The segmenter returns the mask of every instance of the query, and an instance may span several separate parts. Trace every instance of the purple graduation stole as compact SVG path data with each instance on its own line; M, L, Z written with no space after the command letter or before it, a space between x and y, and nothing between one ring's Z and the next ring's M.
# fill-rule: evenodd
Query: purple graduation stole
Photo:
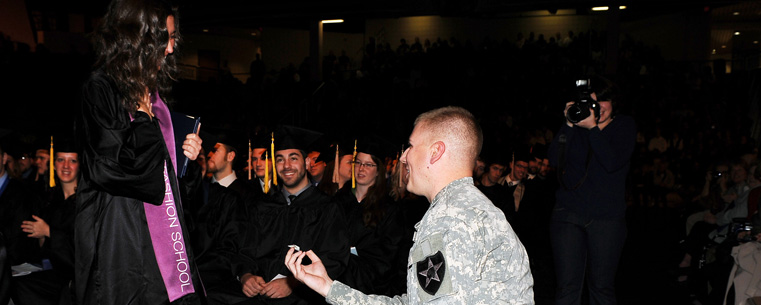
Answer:
M191 264L188 257L186 245L180 222L180 216L176 204L181 205L181 202L175 202L167 165L165 161L164 170L165 197L162 204L158 206L148 203L144 203L144 209L155 255L170 302L174 301L185 295L195 292L191 276ZM156 92L152 97L154 115L159 119L160 128L172 162L176 170L176 150L172 122L168 107L160 98Z

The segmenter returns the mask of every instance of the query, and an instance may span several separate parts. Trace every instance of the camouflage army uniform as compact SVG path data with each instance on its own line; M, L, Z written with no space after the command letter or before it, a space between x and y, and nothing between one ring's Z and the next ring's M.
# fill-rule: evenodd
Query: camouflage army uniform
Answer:
M474 185L470 176L452 182L439 192L423 218L416 226L414 241L408 260L407 294L391 298L383 296L366 295L334 280L326 299L332 304L534 304L533 281L530 271L528 258L524 248L507 222L503 213L492 204Z

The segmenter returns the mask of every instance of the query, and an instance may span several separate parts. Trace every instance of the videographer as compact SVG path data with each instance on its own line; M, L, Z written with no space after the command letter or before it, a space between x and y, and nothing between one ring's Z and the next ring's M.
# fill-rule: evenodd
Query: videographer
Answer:
M597 76L587 80L577 81L580 97L575 101L567 103L564 112L567 121L560 129L550 147L549 158L552 166L556 167L560 184L556 194L556 203L552 216L550 226L557 284L555 304L580 304L586 270L587 274L590 304L616 304L615 288L614 284L617 267L626 236L625 209L625 182L632 153L635 145L636 127L632 117L615 113L618 100L617 88L613 82L605 78Z

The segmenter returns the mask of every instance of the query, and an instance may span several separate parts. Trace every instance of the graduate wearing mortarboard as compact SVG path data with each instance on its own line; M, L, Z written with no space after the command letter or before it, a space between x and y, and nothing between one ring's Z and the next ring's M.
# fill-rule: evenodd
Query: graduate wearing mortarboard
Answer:
M358 138L354 167L354 176L351 182L347 182L334 197L336 202L341 208L348 226L347 231L349 237L351 254L347 270L337 279L356 289L368 294L386 294L396 272L394 263L399 254L401 241L405 235L402 215L389 195L386 176L385 158L394 155L393 146L378 136L366 136ZM404 258L407 254L407 249L403 249Z
M254 297L267 304L293 304L305 301L312 302L325 302L323 298L291 277L290 273L283 262L290 245L298 245L302 251L311 249L325 253L322 260L329 274L337 277L345 269L349 254L349 247L345 230L346 226L337 205L333 204L330 197L324 194L311 184L307 172L307 149L322 135L313 131L290 126L282 126L274 132L272 150L274 155L275 167L273 173L278 193L273 196L264 196L257 199L246 199L257 201L246 205L254 207L252 223L256 231L248 231L253 238L241 252L248 260L238 271L244 295Z
M270 133L261 133L254 136L251 141L250 148L251 156L248 168L250 172L251 179L249 183L249 189L252 197L257 198L264 196L264 194L272 195L276 193L276 189L273 180L273 168L274 164L271 150L273 135Z
M28 237L21 227L23 221L33 220L32 215L39 213L42 203L37 196L33 195L22 181L12 177L7 169L9 165L9 153L19 142L13 133L9 132L0 137L0 234L2 234L6 256L3 263L7 269L2 270L5 276L11 273L10 267L24 263L40 263L40 248L37 240ZM6 279L4 275L0 286L8 285L12 282L11 278ZM16 292L12 288L10 292Z
M321 180L317 186L322 192L331 196L335 195L340 188L347 183L351 184L352 170L354 168L353 161L353 141L343 140L345 141L335 141L320 153L318 160L324 160L326 167Z
M203 280L209 303L234 303L243 299L220 297L215 292L237 281L232 268L238 252L245 242L248 219L243 194L245 190L237 189L235 185L241 187L245 185L236 175L233 169L236 160L246 160L245 147L241 145L246 139L232 130L215 130L211 132L206 127L206 132L202 131L204 142L204 150L209 153L206 162L207 171L213 174L212 179L202 182L201 192L193 196L193 204L187 206L191 214L190 239L196 259L196 264Z
M207 155L206 162L206 168L207 172L212 174L210 184L217 183L226 188L233 190L243 198L250 192L248 184L245 180L244 166L248 161L249 156L247 148L247 137L239 131L227 129L215 129L210 132L208 127L205 136L209 138L205 141L204 148ZM241 174L237 174L240 170Z
M21 226L28 238L38 242L41 252L41 264L45 270L14 278L14 286L16 290L15 303L20 304L59 304L60 299L70 303L73 293L68 286L74 277L74 224L76 213L75 194L79 179L79 158L72 139L58 136L55 139L54 152L51 159L53 164L51 168L54 173L53 181L48 181L48 185L52 185L43 198L45 205L40 212L32 216L32 220L24 221Z

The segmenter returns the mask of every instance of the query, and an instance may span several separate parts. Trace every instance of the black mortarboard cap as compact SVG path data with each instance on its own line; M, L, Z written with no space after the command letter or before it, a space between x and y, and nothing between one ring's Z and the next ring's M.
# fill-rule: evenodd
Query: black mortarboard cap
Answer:
M50 146L50 135L38 135L32 143L31 150L32 153L38 150L49 150Z
M202 147L204 150L207 155L213 148L216 145L217 141L216 135L206 131L207 128L201 128L199 134L199 136L202 140Z
M357 152L369 154L374 156L382 160L388 157L395 157L396 153L395 146L389 141L377 135L372 134L360 137L357 142Z
M521 161L528 162L533 160L533 156L530 154L530 150L527 147L523 146L518 146L513 149L513 157L514 161Z
M350 155L352 155L354 151L354 148L356 137L347 137L343 138L334 144L338 146L339 156ZM335 146L334 146L333 147L334 152L336 148Z
M2 151L6 153L16 159L22 156L24 152L28 152L28 145L26 145L21 141L19 139L17 134L10 130L4 129L0 131L0 148L2 148ZM0 158L2 158L1 154Z
M262 132L260 133L255 135L251 137L251 147L252 149L259 148L263 148L270 149L272 139L271 138L271 133L267 132Z
M272 140L272 134L269 132L262 132L252 136L251 139L251 146L252 154L254 149L266 149L260 156L253 156L260 158L265 158L265 153L271 153L270 151ZM269 154L266 155L269 156Z
M316 162L324 161L326 163L334 160L336 151L336 143L328 140L324 136L313 145L312 146L311 151L316 151L320 153L318 157L316 158Z
M275 150L296 149L305 151L309 151L310 147L323 135L318 132L306 129L288 125L281 125L275 130L274 137Z
M204 129L202 127L202 137L204 148L208 153L217 143L222 143L235 149L236 153L236 159L242 156L246 160L248 153L248 139L245 133L239 130L208 127Z
M540 159L544 159L547 158L547 147L545 144L537 143L532 147L531 152L532 157Z
M76 153L77 151L75 144L75 142L73 138L65 136L55 136L54 139L54 152Z

